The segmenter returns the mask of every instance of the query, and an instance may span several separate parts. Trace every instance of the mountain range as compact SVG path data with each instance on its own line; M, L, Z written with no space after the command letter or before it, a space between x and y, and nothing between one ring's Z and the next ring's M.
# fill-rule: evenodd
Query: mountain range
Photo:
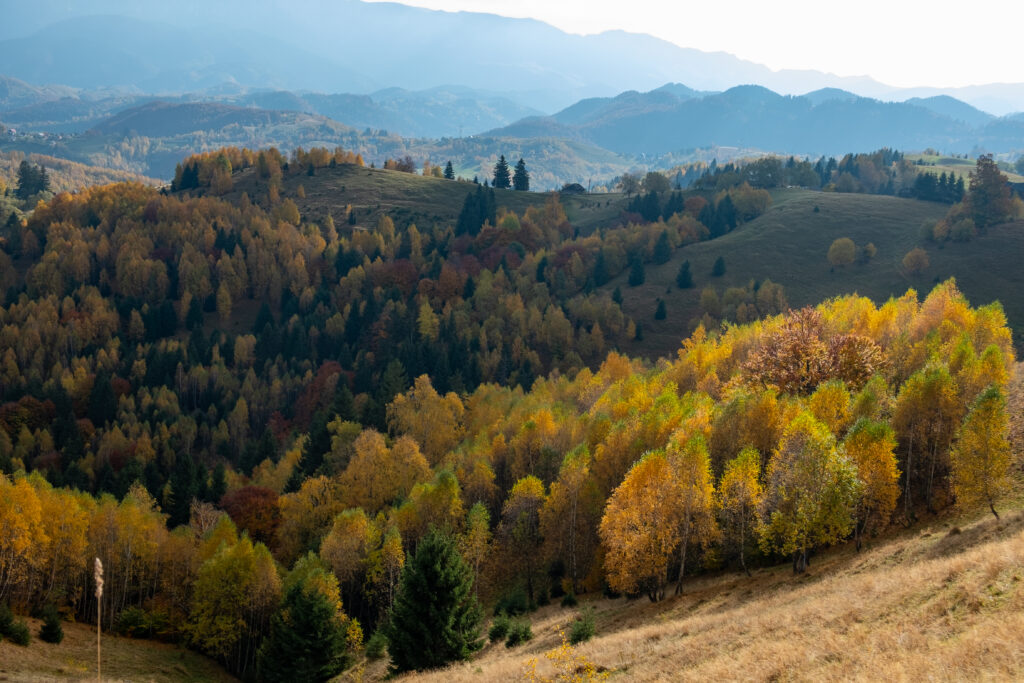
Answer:
M88 3L69 3L64 0L36 0L30 3L8 3L0 33L0 60L5 74L33 83L57 83L78 88L118 88L131 92L167 94L221 88L251 88L368 94L391 86L416 91L453 84L491 92L541 112L555 112L581 99L633 90L649 90L667 82L682 82L704 91L722 91L738 85L757 84L784 94L798 94L825 88L838 88L866 96L890 100L952 95L996 116L1024 109L1024 84L995 84L956 89L916 88L899 90L866 77L850 78L809 70L774 70L721 52L710 53L683 47L646 35L614 31L584 36L569 34L542 22L479 13L434 11L392 3L370 3L357 0L277 0L254 4L243 0L158 2L154 0L93 0Z
M870 150L884 147L918 150L930 147L953 153L965 153L981 149L1012 154L1024 149L1024 116L1010 116L997 118L949 96L913 99L902 103L886 102L835 89L823 89L800 96L781 95L760 86L738 86L721 93L701 93L675 83L644 93L630 91L611 98L589 98L547 117L529 117L507 126L487 132L489 136L518 138L551 137L585 141L623 155L651 157L684 150L724 146L800 155L842 154L854 150Z

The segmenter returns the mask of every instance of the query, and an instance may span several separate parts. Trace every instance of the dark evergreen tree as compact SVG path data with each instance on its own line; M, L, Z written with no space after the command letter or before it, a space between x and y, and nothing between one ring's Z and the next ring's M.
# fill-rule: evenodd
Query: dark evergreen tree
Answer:
M663 299L659 298L654 316L654 320L662 320L666 319L667 315L666 305Z
M34 166L24 159L19 166L17 184L17 188L15 192L16 197L23 200L27 199L32 196L49 189L49 180L44 166Z
M603 248L599 248L597 254L593 274L593 281L596 286L602 286L610 280Z
M641 257L636 256L631 260L630 271L628 277L628 284L633 287L643 284L645 281L645 268Z
M314 414L309 430L307 439L300 462L300 467L306 476L312 476L322 464L324 455L330 451L331 445L331 436L327 426L330 420L325 411L321 410Z
M681 289L693 288L693 281L690 269L690 264L688 260L686 260L681 265L676 277L676 285Z
M174 528L189 522L192 500L197 496L197 468L191 455L187 452L179 452L176 457L174 468L170 476L171 498L169 509L168 528Z
M218 504L226 492L227 485L226 480L226 470L223 462L218 462L212 471L211 477L211 481L208 493L208 497L211 502Z
M60 616L56 606L49 604L43 609L43 625L39 633L39 638L43 641L49 643L58 644L62 641L64 636Z
M655 264L664 264L670 260L672 253L672 247L670 243L667 230L662 231L654 247L652 259Z
M482 646L479 627L482 614L473 590L472 570L465 564L452 537L432 529L420 543L415 554L404 567L389 623L384 627L389 644L388 650L391 657L391 671L398 672L438 668L455 661L466 660Z
M723 257L719 256L714 263L712 268L711 275L715 277L719 277L725 274L726 270L725 262Z
M112 386L110 375L105 372L101 372L95 377L89 398L87 416L95 426L101 427L108 421L113 421L117 414L117 399Z
M511 184L511 178L508 163L502 154L494 168L493 183L493 187L499 189L508 189Z
M516 164L512 181L513 189L519 191L529 191L530 187L530 181L528 172L523 157Z
M612 294L612 301L621 306L623 300L621 291L620 287L617 286Z
M269 632L258 653L258 670L260 680L275 682L305 681L316 682L329 680L345 669L348 663L345 647L344 629L335 607L328 598L308 580L295 583L287 592L282 607L271 619Z
M452 162L449 160L446 165L443 174L445 179L454 180L455 178Z

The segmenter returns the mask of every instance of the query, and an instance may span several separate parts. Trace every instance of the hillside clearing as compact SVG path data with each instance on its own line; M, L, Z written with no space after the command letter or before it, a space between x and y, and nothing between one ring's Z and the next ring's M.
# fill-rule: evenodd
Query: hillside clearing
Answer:
M96 634L94 626L66 622L62 624L65 636L61 644L56 645L43 642L37 636L42 621L36 619L28 619L33 638L28 647L19 647L7 641L0 642L0 681L38 682L59 680L66 681L96 681ZM102 671L104 680L162 683L187 680L196 681L227 682L235 680L210 659L183 647L151 641L123 638L104 633L102 639Z
M939 282L954 276L960 289L976 307L999 299L1003 304L1018 347L1024 340L1024 276L1017 263L1024 250L1024 223L997 226L968 243L922 244L919 231L923 221L940 219L948 209L947 205L878 195L844 194L792 189L774 192L774 204L766 213L718 239L692 244L676 251L668 264L646 266L646 284L630 289L624 273L605 286L609 290L621 287L624 312L644 326L644 341L635 343L625 351L654 358L675 352L692 330L692 322L700 316L700 292L709 285L721 295L728 287L744 287L751 281L769 279L784 286L789 305L797 308L843 294L858 293L879 303L913 288L922 294ZM833 240L847 236L860 247L872 242L878 251L871 263L832 268L825 257ZM928 253L930 265L920 276L907 274L900 263L907 252L920 244ZM675 277L683 260L690 260L695 287L682 291L675 286ZM657 297L665 299L668 315L664 321L653 320ZM727 273L716 278L709 275L718 256L724 259Z

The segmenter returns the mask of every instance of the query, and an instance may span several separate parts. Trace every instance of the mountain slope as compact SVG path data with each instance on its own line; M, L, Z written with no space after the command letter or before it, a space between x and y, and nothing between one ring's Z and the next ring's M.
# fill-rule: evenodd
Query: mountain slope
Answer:
M969 151L980 145L996 151L1008 152L1024 147L1024 130L1015 118L996 119L950 97L903 103L885 102L834 89L818 90L799 97L781 95L762 86L737 86L724 92L681 98L663 89L642 93L630 91L613 98L586 99L549 117L531 117L488 133L497 136L555 135L569 139L586 140L623 155L658 155L685 149L728 146L800 155L839 155L851 151L882 148L917 149L932 147L957 153Z
M602 599L583 603L594 607L597 637L575 648L577 658L564 666L570 673L585 661L628 681L785 680L1019 680L1024 673L1020 652L1024 639L1024 524L1019 487L1000 522L987 513L935 520L870 544L859 554L849 545L815 556L809 575L795 579L787 566L755 570L751 578L738 573L714 574L689 580L683 594L653 605L646 600ZM538 676L554 675L547 653L560 644L559 630L567 633L578 611L551 606L531 615L534 640L515 649L492 644L470 662L405 680L447 681L509 680L526 676L534 659ZM377 679L381 664L366 672Z
M677 250L668 264L647 266L645 284L629 288L624 275L610 282L605 288L621 287L624 311L644 326L644 341L628 351L654 358L674 351L701 315L701 291L710 285L721 297L728 287L744 287L751 281L769 279L784 286L789 305L796 307L808 306L837 295L856 292L880 303L911 288L926 292L937 282L955 276L958 286L974 306L1001 300L1019 348L1024 341L1024 276L1019 267L1019 255L1024 252L1024 223L997 226L968 243L948 244L942 249L924 243L931 264L921 275L913 276L902 270L902 257L919 243L920 226L924 221L940 219L948 209L947 205L885 196L831 193L802 190L774 191L775 203L766 213L718 239L693 244ZM832 268L826 257L832 241L847 236L860 247L872 242L879 251L869 264ZM681 291L675 285L675 277L684 259L690 261L695 287ZM656 298L665 299L668 314L665 320L653 320ZM715 259L723 257L727 273L716 278L710 275Z

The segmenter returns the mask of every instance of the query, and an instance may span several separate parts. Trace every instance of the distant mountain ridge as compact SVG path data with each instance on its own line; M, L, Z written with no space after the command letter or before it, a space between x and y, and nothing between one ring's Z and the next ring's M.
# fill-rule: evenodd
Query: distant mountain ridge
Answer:
M225 84L278 90L367 93L394 86L416 91L454 83L480 90L494 90L499 83L503 96L539 111L556 111L584 98L655 88L666 82L683 82L702 91L719 91L743 84L758 84L781 93L795 94L831 87L891 100L949 94L995 114L1024 111L1024 84L998 84L956 89L896 89L866 77L850 78L809 70L773 70L722 52L702 52L645 35L614 31L585 36L569 34L539 21L468 12L443 12L390 3L369 3L356 0L271 0L267 2L186 0L173 3L127 0L91 0L87 3L69 3L64 0L36 0L6 6L4 27L0 31L0 63L7 74L33 83L62 83L76 87L122 86L160 94L200 90Z
M237 87L230 91L209 90L172 96L102 92L60 87L35 87L16 79L0 77L0 121L13 126L27 126L36 131L67 133L81 132L103 123L108 117L155 100L172 103L210 102L230 106L305 113L323 116L360 129L385 130L409 137L459 137L506 125L522 118L541 113L496 94L457 86L446 86L419 91L391 88L364 95L346 93L332 94L244 88Z
M727 146L798 155L839 154L888 147L913 150L931 147L954 153L968 152L980 147L997 152L1024 150L1024 118L1013 116L998 119L948 96L895 103L866 98L838 89L821 89L802 96L780 95L762 86L737 86L720 93L684 93L680 98L664 87L644 93L630 91L611 98L588 98L548 117L529 117L486 134L498 137L552 137L589 142L623 155L655 156L690 149Z

